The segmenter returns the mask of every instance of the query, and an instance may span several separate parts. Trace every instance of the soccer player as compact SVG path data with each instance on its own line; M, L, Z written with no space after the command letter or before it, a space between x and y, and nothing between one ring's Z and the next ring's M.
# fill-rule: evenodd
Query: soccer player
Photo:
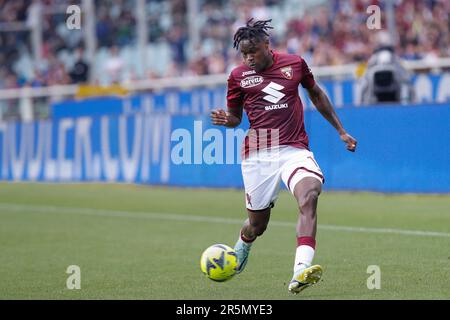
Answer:
M234 46L243 55L243 64L233 69L228 79L227 98L227 111L220 109L212 111L211 118L213 124L234 128L241 123L243 109L247 113L250 124L250 129L243 143L243 158L241 166L244 184L248 217L240 231L240 235L235 247L238 259L238 273L242 272L247 264L249 252L255 239L263 234L268 224L271 211L278 196L281 180L295 197L299 208L299 215L296 228L297 242L293 276L287 289L295 294L317 282L322 277L322 266L312 264L316 245L317 207L318 199L324 180L322 172L309 149L307 136L304 125L303 107L298 92L299 83L306 89L312 102L325 119L335 128L349 151L355 151L357 142L344 128L326 95L316 83L314 77L306 63L300 56L275 52L270 49L268 29L272 29L269 20L253 22L252 18L245 26L238 29L234 36Z

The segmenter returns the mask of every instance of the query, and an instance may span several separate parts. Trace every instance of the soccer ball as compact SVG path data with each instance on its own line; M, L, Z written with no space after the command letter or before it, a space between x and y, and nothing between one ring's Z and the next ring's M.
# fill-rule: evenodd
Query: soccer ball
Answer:
M216 244L207 248L203 253L200 260L200 265L202 272L212 280L216 281L221 282L231 279L236 273L237 264L237 257L234 249L226 245L222 244Z

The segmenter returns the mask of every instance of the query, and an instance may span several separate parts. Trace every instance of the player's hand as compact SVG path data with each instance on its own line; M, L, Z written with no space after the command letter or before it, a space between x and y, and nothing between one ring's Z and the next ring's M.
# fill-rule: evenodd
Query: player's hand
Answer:
M215 125L226 125L228 122L228 116L226 111L222 109L217 109L219 110L213 110L210 115L212 122Z
M356 149L357 144L357 140L355 139L347 133L345 132L343 133L341 133L340 136L341 140L345 142L347 146L347 150L354 152Z

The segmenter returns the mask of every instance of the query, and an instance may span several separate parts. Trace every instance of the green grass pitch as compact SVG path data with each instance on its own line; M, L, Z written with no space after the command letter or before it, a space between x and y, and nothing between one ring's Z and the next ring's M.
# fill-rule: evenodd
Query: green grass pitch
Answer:
M219 284L206 278L200 271L199 261L202 250L215 243L224 243L233 246L237 238L241 223L245 218L243 191L239 190L179 189L129 185L89 184L22 184L0 183L0 299L283 299L450 299L450 195L388 195L368 193L340 193L324 192L319 199L318 217L319 223L315 261L324 267L323 281L295 296L287 292L287 285L291 277L296 243L295 226L297 211L294 199L286 191L282 192L272 212L271 222L265 234L255 242L246 270L229 281ZM72 264L81 268L81 290L70 290L66 288L67 268ZM369 265L379 266L381 273L380 289L368 289L367 282L371 274L366 271Z

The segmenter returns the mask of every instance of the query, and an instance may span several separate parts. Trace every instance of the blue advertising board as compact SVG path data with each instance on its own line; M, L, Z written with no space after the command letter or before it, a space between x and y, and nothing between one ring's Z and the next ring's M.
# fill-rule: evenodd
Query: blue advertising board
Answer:
M249 125L245 118L240 127L234 129L212 126L207 114L189 115L172 115L165 112L143 111L138 104L142 97L137 97L134 105L126 111L111 108L106 112L95 112L91 114L82 108L71 116L60 114L49 120L26 123L6 122L0 123L0 180L11 181L78 182L83 181L122 182L191 187L226 187L239 188L243 187L240 166L240 146ZM310 138L310 146L326 178L325 190L364 190L386 192L419 192L442 193L450 192L450 103L407 106L369 106L362 108L341 108L338 113L347 130L358 140L358 150L354 153L348 152L335 131L317 111L305 110L305 125ZM97 105L103 105L103 99L97 99Z
M226 86L219 86L211 88L199 88L187 90L177 90L173 89L151 94L144 94L123 98L92 98L80 101L67 101L56 103L52 106L52 116L56 118L89 116L94 115L117 114L139 112L155 112L169 113L175 115L190 115L207 114L213 109L226 107ZM413 79L414 87L417 103L443 103L450 102L450 72L438 75L428 74L417 75ZM348 79L346 80L325 80L318 82L326 92L332 103L336 108L349 107L363 107L360 103L360 86L357 80ZM304 89L300 87L299 93L306 109L314 109Z

